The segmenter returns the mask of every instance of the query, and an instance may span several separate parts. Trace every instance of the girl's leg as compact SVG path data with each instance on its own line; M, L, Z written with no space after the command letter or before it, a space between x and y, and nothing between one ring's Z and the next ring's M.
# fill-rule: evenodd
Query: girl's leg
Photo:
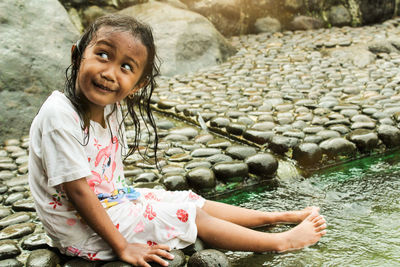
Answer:
M242 226L249 227L255 227L267 224L286 223L299 223L303 221L306 217L314 211L319 212L319 208L315 207L308 207L302 210L297 211L277 212L267 212L256 210L247 209L214 201L206 200L206 201L202 209L210 215L220 219L234 223Z
M260 252L271 251L282 251L298 249L314 244L324 235L326 226L324 218L315 211L305 218L300 224L288 231L280 233L268 233L260 232L211 216L201 209L197 209L196 223L198 230L198 236L204 241L214 247L223 249L232 250Z

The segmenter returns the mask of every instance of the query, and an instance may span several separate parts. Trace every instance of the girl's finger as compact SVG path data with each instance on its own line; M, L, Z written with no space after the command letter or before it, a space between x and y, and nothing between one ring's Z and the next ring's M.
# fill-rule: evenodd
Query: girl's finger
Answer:
M162 257L172 260L174 257L173 255L169 253L165 250L161 249L157 249L154 251L154 255L155 254Z
M147 263L144 259L140 259L139 261L138 259L138 266L149 267L151 267L151 265Z
M158 244L158 245L153 246L153 248L164 249L162 250L170 251L170 247L167 245L162 244Z
M154 254L150 255L146 258L148 258L148 262L149 261L155 262L163 266L168 266L169 264L168 262L164 260L160 257Z

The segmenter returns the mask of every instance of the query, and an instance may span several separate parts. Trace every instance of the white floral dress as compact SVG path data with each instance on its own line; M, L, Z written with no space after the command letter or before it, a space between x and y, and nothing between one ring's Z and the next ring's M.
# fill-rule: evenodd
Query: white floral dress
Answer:
M30 133L29 174L29 181L32 195L35 201L36 210L50 239L49 244L58 248L64 253L71 256L78 256L93 260L110 260L115 258L113 251L81 218L68 199L63 189L63 183L86 177L88 184L98 197L116 227L130 243L142 243L150 245L158 244L166 244L173 248L183 248L195 241L197 234L197 228L195 224L196 208L204 205L204 199L191 191L171 191L148 189L137 189L127 186L124 175L121 155L125 142L121 142L119 131L121 116L119 105L109 118L109 125L105 129L99 123L92 122L88 135L82 131L80 118L66 96L55 90L50 97L44 103L32 124ZM111 114L112 106L106 106L105 115Z

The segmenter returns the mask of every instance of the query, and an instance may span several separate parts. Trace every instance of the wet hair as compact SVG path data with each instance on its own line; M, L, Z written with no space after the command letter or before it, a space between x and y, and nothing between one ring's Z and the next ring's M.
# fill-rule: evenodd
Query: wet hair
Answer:
M84 52L93 39L94 40L99 29L103 27L110 27L112 31L117 31L130 33L133 37L138 39L147 48L147 60L142 74L137 84L141 84L141 89L136 92L132 97L127 97L124 99L127 109L127 113L123 114L123 118L119 125L119 130L120 141L123 142L123 138L122 125L129 114L132 118L135 130L134 142L125 156L127 157L132 154L139 147L141 127L140 118L144 121L145 128L146 128L150 137L151 133L149 126L154 130L154 152L156 165L158 168L157 161L157 153L158 137L154 118L151 111L150 104L151 97L156 85L155 77L159 75L158 59L151 28L147 25L127 15L113 14L109 14L96 19L84 32L81 36L72 52L71 59L71 64L66 70L66 79L64 93L76 109L82 121L82 130L87 133L83 145L87 145L89 139L90 119L89 107L87 98L81 93L77 91L76 84L77 79ZM114 104L112 111L105 119L107 124L109 124L108 120L110 115L120 107ZM147 157L139 149L139 151L143 158ZM151 137L147 142L151 143ZM107 128L112 131L110 127Z

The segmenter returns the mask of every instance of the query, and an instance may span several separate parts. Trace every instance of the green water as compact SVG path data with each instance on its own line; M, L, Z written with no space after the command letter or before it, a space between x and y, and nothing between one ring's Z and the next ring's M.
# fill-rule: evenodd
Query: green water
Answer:
M234 266L355 266L400 266L400 151L376 157L372 157L359 160L320 172L308 178L298 179L281 179L278 185L259 187L240 192L219 200L244 207L269 211L274 210L282 210L299 209L309 205L319 206L328 223L328 233L314 246L297 251L284 253L266 253L262 254L239 252L226 252ZM291 226L281 226L267 227L260 229L264 231L275 232L286 230Z

